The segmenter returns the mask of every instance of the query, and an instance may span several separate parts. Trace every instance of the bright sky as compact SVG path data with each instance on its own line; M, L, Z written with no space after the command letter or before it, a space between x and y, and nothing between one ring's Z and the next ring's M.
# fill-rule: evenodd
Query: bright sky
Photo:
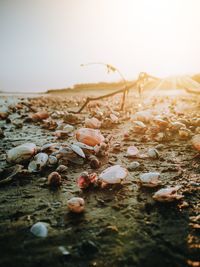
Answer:
M153 75L162 77L173 75L200 73L200 0L58 0L0 0L0 90L15 91L41 91L51 88L64 88L76 83L120 80L118 74L107 74L103 66L89 66L84 68L80 67L80 63L97 62L109 63L119 68L127 79L135 79L140 71L145 71Z

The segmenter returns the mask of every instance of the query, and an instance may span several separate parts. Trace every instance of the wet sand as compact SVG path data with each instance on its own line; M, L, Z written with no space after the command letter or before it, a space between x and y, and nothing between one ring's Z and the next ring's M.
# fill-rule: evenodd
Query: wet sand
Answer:
M56 190L50 189L46 183L46 177L56 167L46 168L41 172L34 174L26 174L18 176L11 182L0 187L0 248L1 252L0 266L14 267L51 266L57 267L64 266L76 267L80 266L119 267L154 267L158 266L169 267L200 266L199 218L200 204L200 160L191 144L191 138L196 132L197 126L192 125L191 121L194 117L200 119L200 98L187 94L172 93L168 98L165 94L147 101L148 96L141 102L135 94L131 93L128 98L125 112L119 113L119 123L114 123L100 130L105 137L111 136L109 155L105 157L98 157L102 163L100 169L92 170L87 160L80 165L68 163L67 175L63 179L62 186ZM1 104L5 111L11 104L9 119L0 121L5 136L1 139L0 168L4 169L10 165L6 161L6 151L15 146L32 141L39 147L49 142L68 143L74 141L74 136L63 139L56 139L54 135L55 130L44 128L44 122L30 122L26 118L35 111L45 110L49 113L51 118L56 111L61 111L60 117L52 120L65 124L63 112L71 110L77 110L91 92L85 92L81 95L74 93L46 95L37 97L1 96ZM164 140L158 141L146 134L130 133L126 139L124 135L133 125L128 115L147 108L152 109L155 115L160 115L164 118L168 115L175 121L185 121L186 126L191 132L191 137L181 139L177 132ZM76 181L82 171L101 173L106 168L115 164L128 168L133 160L140 162L140 167L133 171L129 171L128 178L125 184L106 188L89 188L82 191L77 185ZM110 115L111 111L108 106L115 112L119 112L120 96L116 96L102 101L77 115L78 122L72 122L76 130L83 127L85 118L97 113L97 107L104 113L103 120ZM160 203L153 200L151 196L161 187L182 185L181 191L188 206L177 202L169 203ZM157 171L161 173L162 186L157 188L143 188L138 185L138 177L142 172ZM129 145L134 145L141 151L145 153L149 147L158 147L159 155L158 159L143 158L129 159L126 152ZM74 196L84 197L86 204L86 211L82 214L70 214L67 209L67 200ZM37 238L30 233L30 226L39 221L49 223L49 233L47 238ZM59 249L59 245L65 247L70 255L63 255ZM120 151L113 151L114 143L120 143L121 147ZM95 96L100 92L94 92Z

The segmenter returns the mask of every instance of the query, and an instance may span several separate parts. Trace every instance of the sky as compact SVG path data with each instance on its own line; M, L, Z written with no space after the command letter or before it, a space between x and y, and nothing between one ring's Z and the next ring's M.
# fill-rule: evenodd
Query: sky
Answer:
M58 0L0 0L0 90L18 92L37 92L55 88L64 88L79 83L106 81L118 81L121 77L116 73L108 75L103 65L90 65L82 68L80 64L92 62L100 62L112 64L119 69L128 80L135 79L142 70L160 78L172 75L193 74L200 73L200 18L199 14L200 6L200 0Z

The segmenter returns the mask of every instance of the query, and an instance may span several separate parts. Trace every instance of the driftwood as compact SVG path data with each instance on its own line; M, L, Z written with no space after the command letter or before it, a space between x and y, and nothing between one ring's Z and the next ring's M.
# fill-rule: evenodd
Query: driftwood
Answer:
M117 94L123 93L122 99L121 110L123 110L125 104L126 96L131 88L137 88L139 92L140 97L143 85L147 82L149 78L156 79L158 78L151 76L146 73L142 72L141 74L140 72L138 79L131 84L127 86L127 85L123 88L118 90L111 93L106 94L101 96L95 97L87 97L86 101L85 102L80 108L78 111L70 111L68 112L76 114L81 113L82 110L86 107L89 102L106 98L113 96Z

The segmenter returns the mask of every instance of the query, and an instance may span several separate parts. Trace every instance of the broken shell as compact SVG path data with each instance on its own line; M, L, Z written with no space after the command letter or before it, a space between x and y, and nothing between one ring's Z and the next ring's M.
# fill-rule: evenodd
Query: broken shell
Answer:
M56 165L58 161L57 157L53 156L54 155L49 155L48 162L48 164L49 166Z
M127 177L128 173L128 171L124 168L119 165L115 165L106 169L101 173L99 177L104 183L111 184L121 183Z
M101 127L101 123L97 118L93 117L94 118L88 118L85 120L85 124L86 128L99 129Z
M148 155L150 158L157 159L159 158L159 154L158 150L154 148L150 148L148 151Z
M193 136L192 140L191 141L193 146L196 150L200 151L200 134Z
M31 119L34 121L41 121L47 119L49 116L50 115L46 112L38 112L36 113L31 115Z
M78 155L83 158L85 158L85 155L83 151L78 145L72 144L71 147L72 150Z
M158 186L161 182L160 180L159 182L160 174L161 173L155 172L151 172L147 173L141 174L139 178L140 178L140 184L143 186L150 187L154 187Z
M181 187L179 186L175 186L177 187L172 187L164 188L159 190L153 195L153 199L160 202L171 202L173 201L182 199L184 196L182 194L178 194L177 192Z
M90 184L92 184L96 182L97 180L97 175L96 173L88 174L88 172L82 172L80 176L77 181L78 186L82 189L84 189L90 186Z
M30 162L28 166L28 170L31 172L32 172L43 170L41 169L47 165L48 158L48 155L45 153L41 153L43 152L39 153L35 156L33 161Z
M136 169L140 166L140 163L135 161L133 163L132 161L128 167L128 170L132 171Z
M20 145L14 148L10 149L7 153L7 161L10 163L21 163L32 158L36 153L37 149L35 144L31 143L25 143L27 144Z
M31 227L30 232L34 235L38 237L47 237L48 233L48 231L47 224L42 222L38 222L36 223Z
M51 186L57 187L61 185L62 181L60 174L57 172L53 172L49 174L48 179L48 184Z
M136 157L138 155L139 151L137 148L138 147L133 146L129 146L131 147L128 147L127 151L127 155L130 157Z
M98 130L87 128L82 128L76 131L76 138L78 141L90 146L94 146L99 144L103 142L104 140L104 138L100 131Z
M67 205L69 210L72 212L76 213L80 213L84 211L85 207L85 202L83 198L77 197L72 197L71 199L67 201Z

